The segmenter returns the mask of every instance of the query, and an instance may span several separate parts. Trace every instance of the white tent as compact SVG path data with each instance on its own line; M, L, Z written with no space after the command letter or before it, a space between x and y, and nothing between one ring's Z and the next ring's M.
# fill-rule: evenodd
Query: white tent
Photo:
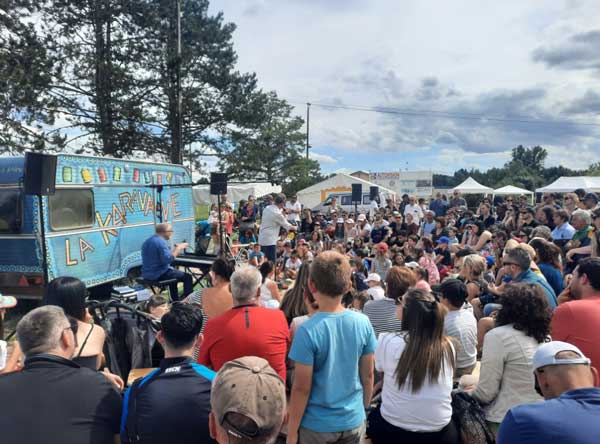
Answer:
M246 184L228 184L227 191L227 200L235 205L239 203L240 200L246 200L250 194L256 197L261 197L267 194L281 192L281 187L272 185L269 183L248 183ZM194 205L208 205L212 203L217 203L217 195L210 195L210 185L206 184L192 186L192 193Z
M516 195L514 196L523 195L530 195L534 194L533 192L525 189L510 185L509 185L502 187L495 190L493 192L494 195Z
M488 187L482 185L476 181L472 177L468 177L463 183L450 190L452 191L450 192L459 191L464 194L486 194L491 193L494 191L492 188Z
M600 177L588 176L567 177L563 176L552 183L544 187L536 189L536 192L542 193L547 192L560 192L558 193L572 192L577 189L583 189L589 192L596 192L600 191Z
M326 199L329 194L334 193L344 193L351 192L353 183L362 184L362 193L369 193L369 187L373 186L377 186L382 194L389 196L395 196L395 192L379 185L344 173L339 173L323 181L297 192L298 200L307 208L314 208Z

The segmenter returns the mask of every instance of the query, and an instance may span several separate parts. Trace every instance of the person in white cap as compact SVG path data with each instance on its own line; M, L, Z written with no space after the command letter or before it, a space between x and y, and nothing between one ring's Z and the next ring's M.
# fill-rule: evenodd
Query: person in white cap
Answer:
M385 292L381 285L381 278L379 274L375 273L370 273L367 277L366 282L369 287L367 291L372 300L381 300L385 298Z
M546 398L546 402L520 405L509 410L500 427L498 437L498 444L523 444L568 443L587 444L598 443L600 439L600 388L595 387L599 384L598 372L590 365L591 361L575 346L565 342L556 341L543 344L536 351L533 358L533 366L536 383L536 389Z

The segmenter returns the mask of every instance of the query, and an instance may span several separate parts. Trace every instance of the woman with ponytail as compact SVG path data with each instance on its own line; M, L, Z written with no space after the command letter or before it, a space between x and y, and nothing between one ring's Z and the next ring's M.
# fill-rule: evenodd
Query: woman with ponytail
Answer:
M447 311L430 293L417 289L411 289L404 296L397 300L397 318L402 321L401 333L381 334L375 353L375 368L384 374L381 409L373 412L369 420L369 435L373 443L457 443L457 434L452 422L451 395L455 362L455 349L451 339L444 334L444 317Z

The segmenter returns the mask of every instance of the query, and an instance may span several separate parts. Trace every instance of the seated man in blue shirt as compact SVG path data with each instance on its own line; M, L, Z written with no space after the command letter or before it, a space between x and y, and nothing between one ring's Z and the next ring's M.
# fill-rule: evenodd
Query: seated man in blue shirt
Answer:
M600 388L593 387L598 384L598 373L590 364L590 360L574 345L558 341L542 344L533 356L533 367L536 380L536 388L546 400L542 403L526 404L512 408L506 415L499 429L498 444L528 444L569 443L588 444L597 443L600 435Z
M179 444L208 444L213 442L210 437L208 423L210 408L211 384L216 372L193 362L192 355L195 348L201 345L202 312L192 305L178 302L172 305L172 309L161 318L162 329L158 333L157 338L165 350L165 358L161 361L160 368L141 379L136 380L125 395L121 426L121 442L125 444L142 442L148 444L175 442Z
M184 272L171 267L172 260L188 247L187 243L178 244L175 248L171 250L167 242L170 238L173 232L173 228L171 224L167 223L161 223L156 225L155 234L144 242L141 249L142 263L142 275L144 279L155 281L174 279L178 280L169 285L170 293L172 301L179 301L179 297L177 287L178 282L183 282L184 286L183 299L193 292L193 281L191 276Z

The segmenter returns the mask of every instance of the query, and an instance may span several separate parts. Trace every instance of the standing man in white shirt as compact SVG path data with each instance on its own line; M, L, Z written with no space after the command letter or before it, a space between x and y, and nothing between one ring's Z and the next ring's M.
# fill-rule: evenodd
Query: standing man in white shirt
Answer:
M417 203L415 196L409 196L409 203L405 206L404 213L405 218L407 214L411 214L413 218L413 222L419 226L421 220L424 216L423 210Z
M288 222L293 225L298 226L300 222L300 216L302 209L302 204L297 200L297 195L292 195L291 200L286 203L285 210L287 217Z
M287 231L296 231L297 227L288 222L282 211L285 205L286 197L284 194L277 194L274 199L274 203L266 207L263 211L258 240L258 242L261 246L261 250L269 261L276 262L276 244L279 237L280 228L283 228Z
M374 218L379 209L379 205L378 204L377 199L371 199L370 201L369 214L370 218Z

